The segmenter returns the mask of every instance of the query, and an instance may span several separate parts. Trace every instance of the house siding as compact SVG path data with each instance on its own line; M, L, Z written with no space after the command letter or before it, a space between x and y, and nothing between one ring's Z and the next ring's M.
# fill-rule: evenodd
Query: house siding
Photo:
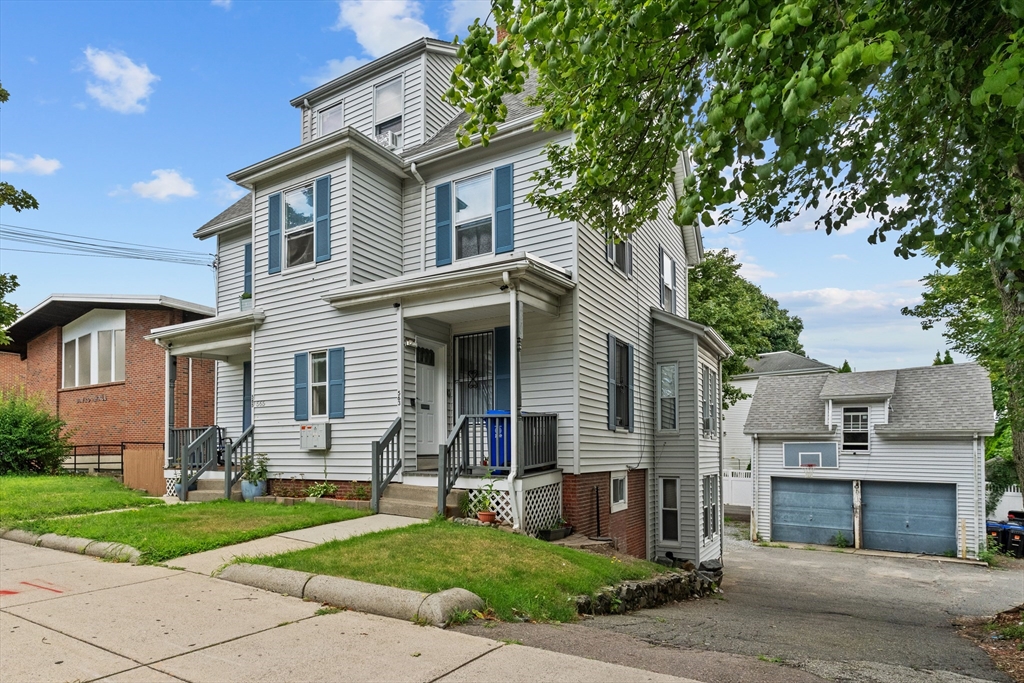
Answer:
M218 316L239 311L239 296L244 292L244 246L251 242L251 228L248 224L242 229L236 230L218 235L217 240L217 299L216 308Z
M703 477L721 473L721 455L720 446L721 418L719 413L717 431L709 435L699 429L699 437L697 496L698 501L696 521L700 529L700 562L712 559L720 559L722 554L722 526L723 516L721 475L718 481L718 518L716 526L718 532L710 538L704 538L703 519ZM720 412L721 386L721 367L714 355L701 345L698 356L700 366L705 366L717 376L719 385L718 396ZM703 398L702 374L699 370L696 378L697 394L697 405L700 406Z
M402 244L401 181L393 175L356 155L352 155L352 186L351 207L352 249L351 256L352 272L351 276L352 284L360 284L402 275Z
M450 78L452 73L459 60L455 57L433 53L425 53L425 74L424 83L425 93L424 140L429 140L461 111L443 101L442 96L451 87Z
M741 399L724 411L722 421L722 436L724 456L724 465L727 469L742 470L746 469L751 460L752 448L752 438L742 432L746 421L756 388L758 377L745 379L731 379L730 384L747 394L747 398Z

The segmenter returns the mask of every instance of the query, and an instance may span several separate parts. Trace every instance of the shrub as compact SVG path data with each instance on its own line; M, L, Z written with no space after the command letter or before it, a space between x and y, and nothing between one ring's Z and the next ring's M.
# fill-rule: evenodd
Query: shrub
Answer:
M20 392L0 392L0 475L41 473L46 474L56 474L62 472L62 464L71 449L70 434L64 421L49 412L39 399Z

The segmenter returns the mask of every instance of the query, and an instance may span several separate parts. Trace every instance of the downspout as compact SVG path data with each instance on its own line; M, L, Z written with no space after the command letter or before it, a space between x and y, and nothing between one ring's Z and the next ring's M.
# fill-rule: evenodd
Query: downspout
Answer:
M752 438L752 458L751 462L752 476L752 505L750 525L750 541L756 541L757 537L758 494L759 446L758 435L755 433Z
M984 465L983 457L979 454L979 434L975 432L973 440L973 453L975 465L974 469L975 499L975 515L974 523L977 545L981 550L981 538L985 537L987 542L987 536L980 525L984 516L983 512L984 484L984 477L983 473Z
M511 457L510 469L507 481L513 518L513 528L522 528L522 512L519 508L515 484L517 469L519 465L518 448L518 426L519 412L518 389L519 382L518 353L519 340L518 317L518 299L517 290L511 281L508 271L502 273L503 284L508 288L510 299L510 403L510 409L509 434Z
M189 356L188 371L189 376L188 395L188 427L193 428L193 358Z
M715 400L720 404L715 407L718 414L718 426L719 471L718 475L719 489L717 493L718 501L717 512L719 517L716 521L716 526L719 530L719 543L720 547L719 560L724 565L724 499L723 495L724 489L723 473L724 463L723 430L722 426L721 403L721 384L723 375L722 370L722 361L719 357L718 364L718 378L719 387L715 393Z
M410 165L410 171L420 185L420 268L421 272L425 271L426 257L426 250L425 246L426 236L426 185L424 180L417 170L416 163L412 162Z

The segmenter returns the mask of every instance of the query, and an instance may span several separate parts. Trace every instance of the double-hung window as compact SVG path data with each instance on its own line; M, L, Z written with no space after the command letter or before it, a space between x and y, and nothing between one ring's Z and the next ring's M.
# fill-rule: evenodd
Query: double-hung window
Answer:
M627 238L620 241L615 241L614 238L608 238L609 240L606 245L606 260L622 273L627 276L631 275L632 257L632 247L631 240Z
M707 475L702 478L702 519L703 539L710 540L718 533L719 487L718 474L714 475Z
M392 140L396 148L402 148L403 112L403 95L402 78L399 77L376 86L374 90L374 133L380 141Z
M661 540L671 542L679 542L679 511L678 478L662 478L660 490Z
M869 431L868 408L864 407L848 407L843 409L843 441L842 450L852 452L867 452L869 448Z
M491 172L455 183L455 237L456 259L491 254L493 242L493 186Z
M610 508L612 513L624 510L628 508L628 476L627 472L611 473L611 495Z
M671 313L676 313L676 262L661 248L660 253L661 262L660 267L661 279L660 288L661 286L660 297L662 308Z
M284 233L285 240L286 266L293 267L312 262L314 257L314 194L313 183L285 192L284 197L285 210Z
M328 394L327 351L310 352L310 413L311 417L326 417L328 410Z
M633 346L618 339L614 335L608 334L608 343L609 364L608 371L609 393L609 430L625 429L634 432L633 415Z
M344 125L344 103L338 103L320 110L318 114L318 136L324 136L341 129Z
M664 431L673 431L677 429L677 398L678 394L677 369L677 363L658 364L657 369L658 385L657 389L658 393L658 429Z
M297 353L294 357L294 418L298 421L325 418L345 418L345 347L337 347L324 350Z
M705 438L710 438L716 435L718 430L719 408L719 397L718 374L707 366L701 366L702 372L702 431Z

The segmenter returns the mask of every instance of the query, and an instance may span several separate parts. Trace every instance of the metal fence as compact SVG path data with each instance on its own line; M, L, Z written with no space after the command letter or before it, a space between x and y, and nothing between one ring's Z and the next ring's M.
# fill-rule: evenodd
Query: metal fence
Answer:
M162 442L128 441L119 443L103 444L80 444L73 446L71 451L63 462L64 469L78 473L103 473L122 474L124 470L124 451L133 447L148 446L164 447Z

